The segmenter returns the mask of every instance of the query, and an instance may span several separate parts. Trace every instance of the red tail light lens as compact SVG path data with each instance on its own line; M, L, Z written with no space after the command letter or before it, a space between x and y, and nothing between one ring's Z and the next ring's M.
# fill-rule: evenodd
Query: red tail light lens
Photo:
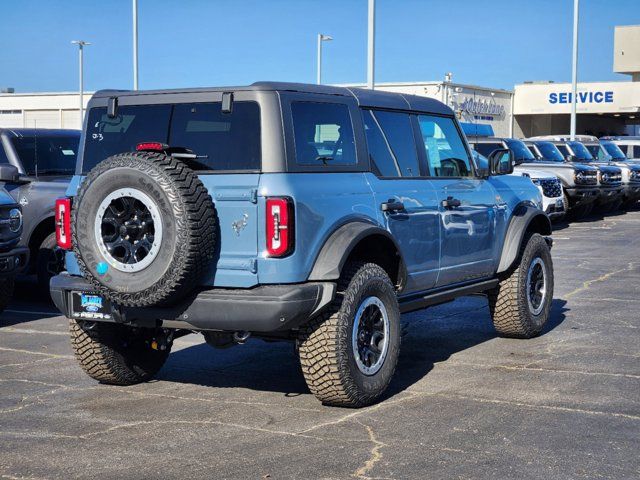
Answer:
M143 143L138 143L136 147L136 151L162 151L168 148L168 145L158 142L141 142Z
M283 257L290 254L293 250L294 246L294 218L293 203L290 198L282 197L274 197L266 199L266 241L267 253L269 257Z
M72 246L71 237L71 199L69 198L56 199L55 208L56 241L59 247L65 250L70 250Z

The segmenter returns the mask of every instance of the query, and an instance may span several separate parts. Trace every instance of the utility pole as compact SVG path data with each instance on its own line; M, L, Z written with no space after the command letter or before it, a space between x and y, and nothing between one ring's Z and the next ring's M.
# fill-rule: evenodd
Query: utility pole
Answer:
M578 52L578 37L579 15L579 0L574 0L573 34L572 65L572 84L571 107L570 130L570 134L571 140L575 140L576 130L576 119L577 97L577 74Z
M137 0L132 0L133 5L133 16L132 14L133 22L133 85L134 90L138 90L138 12L138 4Z
M82 128L84 116L84 108L83 93L84 89L83 68L83 52L84 46L91 45L91 43L80 40L75 40L70 43L78 45L79 51L79 103L80 123Z
M375 0L368 0L368 39L367 62L367 87L373 90L375 85L374 73L375 61Z

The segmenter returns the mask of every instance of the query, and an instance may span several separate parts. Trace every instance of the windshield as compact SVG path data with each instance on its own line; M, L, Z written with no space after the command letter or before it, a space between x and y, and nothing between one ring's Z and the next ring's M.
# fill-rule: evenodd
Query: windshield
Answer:
M589 151L593 157L599 161L610 161L611 157L605 149L599 144L590 144L585 146Z
M231 113L222 113L221 102L178 104L157 104L120 106L114 118L109 118L106 107L96 107L89 110L82 169L85 173L106 158L119 153L135 151L139 142L160 142L175 148L187 149L195 158L185 161L192 168L199 171L234 171L259 170L261 166L260 111L257 102L235 101Z
M616 144L607 142L603 142L602 145L607 152L614 160L621 161L626 161L627 159L625 154Z
M36 135L25 137L13 137L11 141L26 174L32 176L61 175L73 175L75 171L76 159L80 136L79 132L70 132L69 135Z
M514 155L516 161L535 161L535 157L523 142L519 140L510 139L505 141L510 149L513 151Z
M594 158L586 147L582 143L575 141L571 141L566 143L568 144L576 158L576 161L585 162L590 162L594 160Z
M537 142L536 145L542 156L543 160L550 161L560 162L564 162L565 158L558 148L551 142Z

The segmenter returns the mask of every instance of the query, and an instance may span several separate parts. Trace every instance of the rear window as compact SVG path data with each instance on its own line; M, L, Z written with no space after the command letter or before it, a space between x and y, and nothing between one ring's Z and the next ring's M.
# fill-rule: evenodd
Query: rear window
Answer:
M220 102L203 103L148 105L119 107L116 118L109 118L105 107L98 107L90 109L83 160L83 172L87 172L107 157L120 153L135 151L137 144L143 142L159 142L167 144L173 148L184 148L195 154L196 158L187 162L191 168L200 171L252 171L259 170L261 166L260 129L260 113L258 104L254 102L233 102L232 113L222 113Z
M25 137L12 137L11 141L27 175L35 176L58 175L73 175L74 173L80 137L80 133L71 133L67 135L36 135Z

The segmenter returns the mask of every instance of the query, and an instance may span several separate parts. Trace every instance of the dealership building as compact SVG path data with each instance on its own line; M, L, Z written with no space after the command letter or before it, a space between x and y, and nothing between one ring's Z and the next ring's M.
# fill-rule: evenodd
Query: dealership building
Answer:
M454 82L452 74L447 74L442 81L390 83L376 83L376 89L426 96L440 100L450 106L462 122L475 124L485 129L489 125L496 136L525 137L550 134L569 134L572 97L571 83L537 82L526 82L515 86L513 91L458 83ZM629 81L578 83L576 96L577 126L576 134L607 135L640 135L640 26L616 26L614 37L613 72L630 75ZM0 127L77 128L81 127L78 104L78 94L74 92L50 93L13 93L11 89L5 89L4 94L0 89ZM85 106L93 92L86 92L84 98Z

